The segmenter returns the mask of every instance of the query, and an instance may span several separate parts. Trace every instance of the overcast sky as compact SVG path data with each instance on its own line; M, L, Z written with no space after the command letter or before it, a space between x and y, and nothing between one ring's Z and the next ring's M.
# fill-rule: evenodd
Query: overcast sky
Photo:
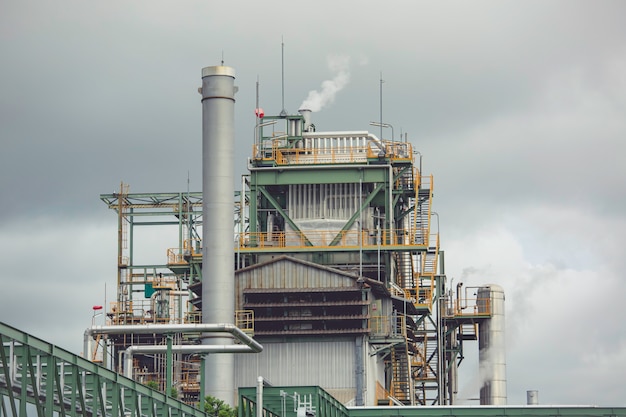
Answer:
M116 250L116 216L98 198L119 188L120 180L130 184L130 192L186 191L189 176L191 191L201 191L201 109L199 93L201 67L224 64L236 69L236 177L243 173L251 151L257 79L261 104L267 115L281 111L281 43L284 39L285 109L294 114L311 90L321 91L325 80L334 80L341 87L312 118L318 130L375 130L368 122L380 120L380 79L383 74L383 121L392 125L396 139L402 132L422 155L424 172L435 174L434 209L438 212L448 277L469 286L495 282L506 291L508 403L525 404L527 390L538 390L540 403L625 406L626 326L624 319L626 222L626 2L618 1L374 1L256 2L171 1L3 0L0 4L0 250L1 261L0 320L79 354L84 330L91 322L92 305L114 298ZM475 398L476 353L468 353L461 367L461 398Z

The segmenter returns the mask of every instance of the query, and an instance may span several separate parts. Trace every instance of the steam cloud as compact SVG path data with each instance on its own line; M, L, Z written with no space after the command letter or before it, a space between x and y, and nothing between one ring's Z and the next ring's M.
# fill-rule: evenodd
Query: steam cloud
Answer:
M327 80L322 83L320 90L313 90L309 92L308 96L301 105L299 109L307 109L313 112L318 112L326 105L333 102L337 93L345 87L349 81L350 77L349 66L350 62L350 58L345 56L333 56L328 58L328 67L335 75L331 80Z
M475 401L479 399L480 390L492 379L494 370L492 349L481 349L480 354L479 369L477 374L476 374L469 380L465 384L458 393L457 400L456 398L457 404L472 404L472 401Z

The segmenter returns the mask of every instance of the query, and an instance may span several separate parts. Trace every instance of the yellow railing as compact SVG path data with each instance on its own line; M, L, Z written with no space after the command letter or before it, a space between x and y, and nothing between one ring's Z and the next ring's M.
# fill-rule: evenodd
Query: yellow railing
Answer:
M202 311L196 310L192 311L189 311L185 313L185 317L184 319L185 323L193 324L197 324L202 323Z
M406 316L399 314L396 316L370 316L369 325L370 335L375 336L382 336L386 337L391 336L399 336L406 337Z
M254 335L254 310L237 310L235 313L235 325L245 333L250 336Z
M491 298L455 298L448 307L445 312L447 317L462 317L485 316L491 316Z
M180 253L178 252L180 252L178 248L171 248L167 249L167 260L168 264L172 265L175 264L184 264L188 263L184 258L184 254Z
M389 288L391 295L403 298L409 300L413 299L413 296L410 289L404 288L402 288L396 284L392 284Z
M106 314L110 319L112 325L129 324L147 324L151 323L160 324L181 324L187 321L188 317L179 317L174 305L167 306L167 313L161 316L156 313L153 300L144 298L135 300L122 302L110 302L110 311Z
M346 231L330 230L308 230L301 233L293 231L263 232L249 232L240 234L237 241L240 249L249 248L295 247L311 247L308 242L314 247L350 247L354 248L365 247L370 249L379 247L402 246L425 246L416 243L422 235L423 230L414 231L399 229L386 229L381 231L380 244L378 241L375 230L366 230L360 231L350 230Z
M413 155L412 146L409 142L387 141L382 141L385 145L386 155L393 160L405 160L409 161L413 160Z
M388 336L392 333L390 331L391 325L389 316L371 316L369 322L370 336Z
M433 296L434 288L434 280L432 285L431 283L431 287L418 287L416 290L416 295L414 304L418 307L423 307L432 308Z
M189 256L201 256L201 240L197 239L189 240L189 239L184 240L182 249L180 248L173 248L167 249L167 254L168 264L187 264L189 259L185 259Z
M300 148L287 146L286 139L278 137L262 145L254 144L252 153L255 158L270 162L274 162L278 165L299 164L297 165L310 164L347 163L365 162L369 159L384 157L396 161L413 161L412 145L410 143L393 141L382 141L384 148L384 154L380 153L380 149L372 142L365 146L346 146L312 147Z

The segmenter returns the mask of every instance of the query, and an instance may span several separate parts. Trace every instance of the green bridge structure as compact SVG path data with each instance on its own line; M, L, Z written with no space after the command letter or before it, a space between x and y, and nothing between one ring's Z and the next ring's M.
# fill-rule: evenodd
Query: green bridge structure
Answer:
M134 381L85 359L10 326L0 322L0 341L2 345L0 352L0 416L22 417L83 416L95 417L99 416L130 417L206 417L205 412Z
M203 411L96 364L8 325L0 323L0 417L63 417L67 416L106 417L212 417ZM420 406L346 407L319 386L276 387L267 385L260 392L258 387L239 388L238 417L389 417L500 416L531 417L537 416L588 417L626 417L626 407L564 406ZM259 413L259 402L263 410Z

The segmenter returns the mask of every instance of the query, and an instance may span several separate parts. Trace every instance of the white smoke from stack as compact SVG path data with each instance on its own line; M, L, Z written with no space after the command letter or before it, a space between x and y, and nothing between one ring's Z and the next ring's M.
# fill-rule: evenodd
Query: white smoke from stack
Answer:
M331 80L327 80L322 83L320 90L311 90L308 95L299 108L302 109L307 109L313 112L318 112L325 106L333 102L337 93L347 85L350 79L350 74L349 70L350 58L346 56L332 56L328 58L328 67L335 75Z
M479 399L478 397L480 390L485 384L491 380L493 373L492 349L483 349L480 353L482 359L479 363L478 373L474 374L472 378L466 382L457 395L457 404L475 404Z

